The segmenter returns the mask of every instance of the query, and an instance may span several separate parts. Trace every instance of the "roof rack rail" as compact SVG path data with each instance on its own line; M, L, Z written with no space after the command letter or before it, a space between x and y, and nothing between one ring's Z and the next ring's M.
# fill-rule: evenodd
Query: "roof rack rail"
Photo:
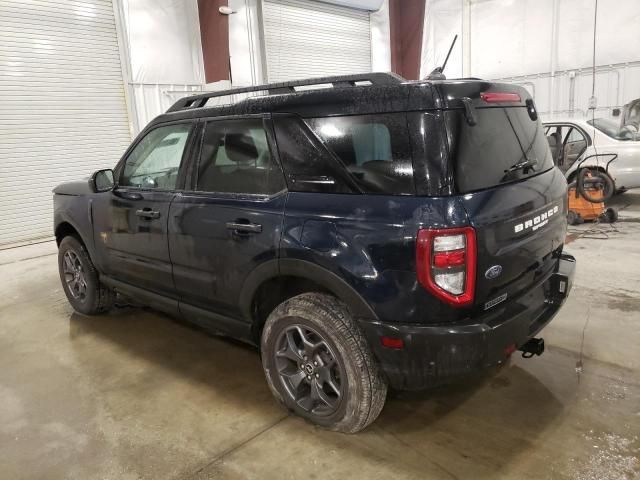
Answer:
M173 112L189 108L200 108L206 105L207 101L212 98L255 92L267 91L269 95L296 93L295 87L312 86L316 85L331 84L335 87L352 87L357 86L361 82L368 82L372 85L387 85L396 84L406 81L402 77L393 73L374 72L373 73L339 76L323 77L253 86L229 89L227 90L215 91L184 97L175 102L166 112Z

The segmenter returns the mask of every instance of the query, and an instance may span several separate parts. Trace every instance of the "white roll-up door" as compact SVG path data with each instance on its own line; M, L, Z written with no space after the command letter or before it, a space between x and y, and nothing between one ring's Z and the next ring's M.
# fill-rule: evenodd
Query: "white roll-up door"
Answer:
M0 0L0 245L31 240L52 235L52 188L61 182L85 178L98 168L114 166L130 142L130 134L112 0Z
M265 43L267 75L269 82L274 82L311 77L371 72L371 42L369 13L361 10L327 4L311 0L263 0L262 9Z

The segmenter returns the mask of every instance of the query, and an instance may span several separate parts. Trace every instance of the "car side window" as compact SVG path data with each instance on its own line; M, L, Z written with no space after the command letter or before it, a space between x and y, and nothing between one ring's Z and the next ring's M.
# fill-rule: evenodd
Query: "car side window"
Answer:
M133 187L170 190L175 188L179 169L184 151L192 124L181 123L159 127L152 130L136 145L127 158L120 178L119 185Z
M408 135L406 114L380 114L378 115L364 115L307 119L307 123L343 163L361 189L366 193L399 194L415 194L412 160Z
M587 147L587 143L583 134L576 127L570 128L565 138L562 153L563 156L561 164L567 169L571 167L576 160L580 157Z
M567 137L566 142L567 143L583 142L586 143L584 136L578 129L574 128L572 128Z
M206 124L197 170L196 190L210 192L252 194L274 194L285 188L283 174L272 155L262 119L247 119L245 120L213 121Z

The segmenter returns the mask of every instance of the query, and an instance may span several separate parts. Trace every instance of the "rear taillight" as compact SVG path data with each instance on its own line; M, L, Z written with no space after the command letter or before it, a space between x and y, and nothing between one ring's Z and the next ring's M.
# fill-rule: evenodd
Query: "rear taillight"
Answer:
M487 103L510 103L514 102L519 103L521 99L520 95L516 93L502 92L484 92L479 95L483 101Z
M440 229L420 229L417 236L416 251L416 267L418 279L420 284L440 299L454 306L465 306L473 303L475 287L476 267L476 240L475 231L471 226L462 228Z

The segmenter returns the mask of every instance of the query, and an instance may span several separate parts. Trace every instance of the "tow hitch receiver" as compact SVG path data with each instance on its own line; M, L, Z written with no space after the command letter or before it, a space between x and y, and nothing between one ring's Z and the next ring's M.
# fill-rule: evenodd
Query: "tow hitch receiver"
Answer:
M519 349L522 353L522 358L530 358L535 355L540 356L544 351L544 338L531 338L523 345Z

